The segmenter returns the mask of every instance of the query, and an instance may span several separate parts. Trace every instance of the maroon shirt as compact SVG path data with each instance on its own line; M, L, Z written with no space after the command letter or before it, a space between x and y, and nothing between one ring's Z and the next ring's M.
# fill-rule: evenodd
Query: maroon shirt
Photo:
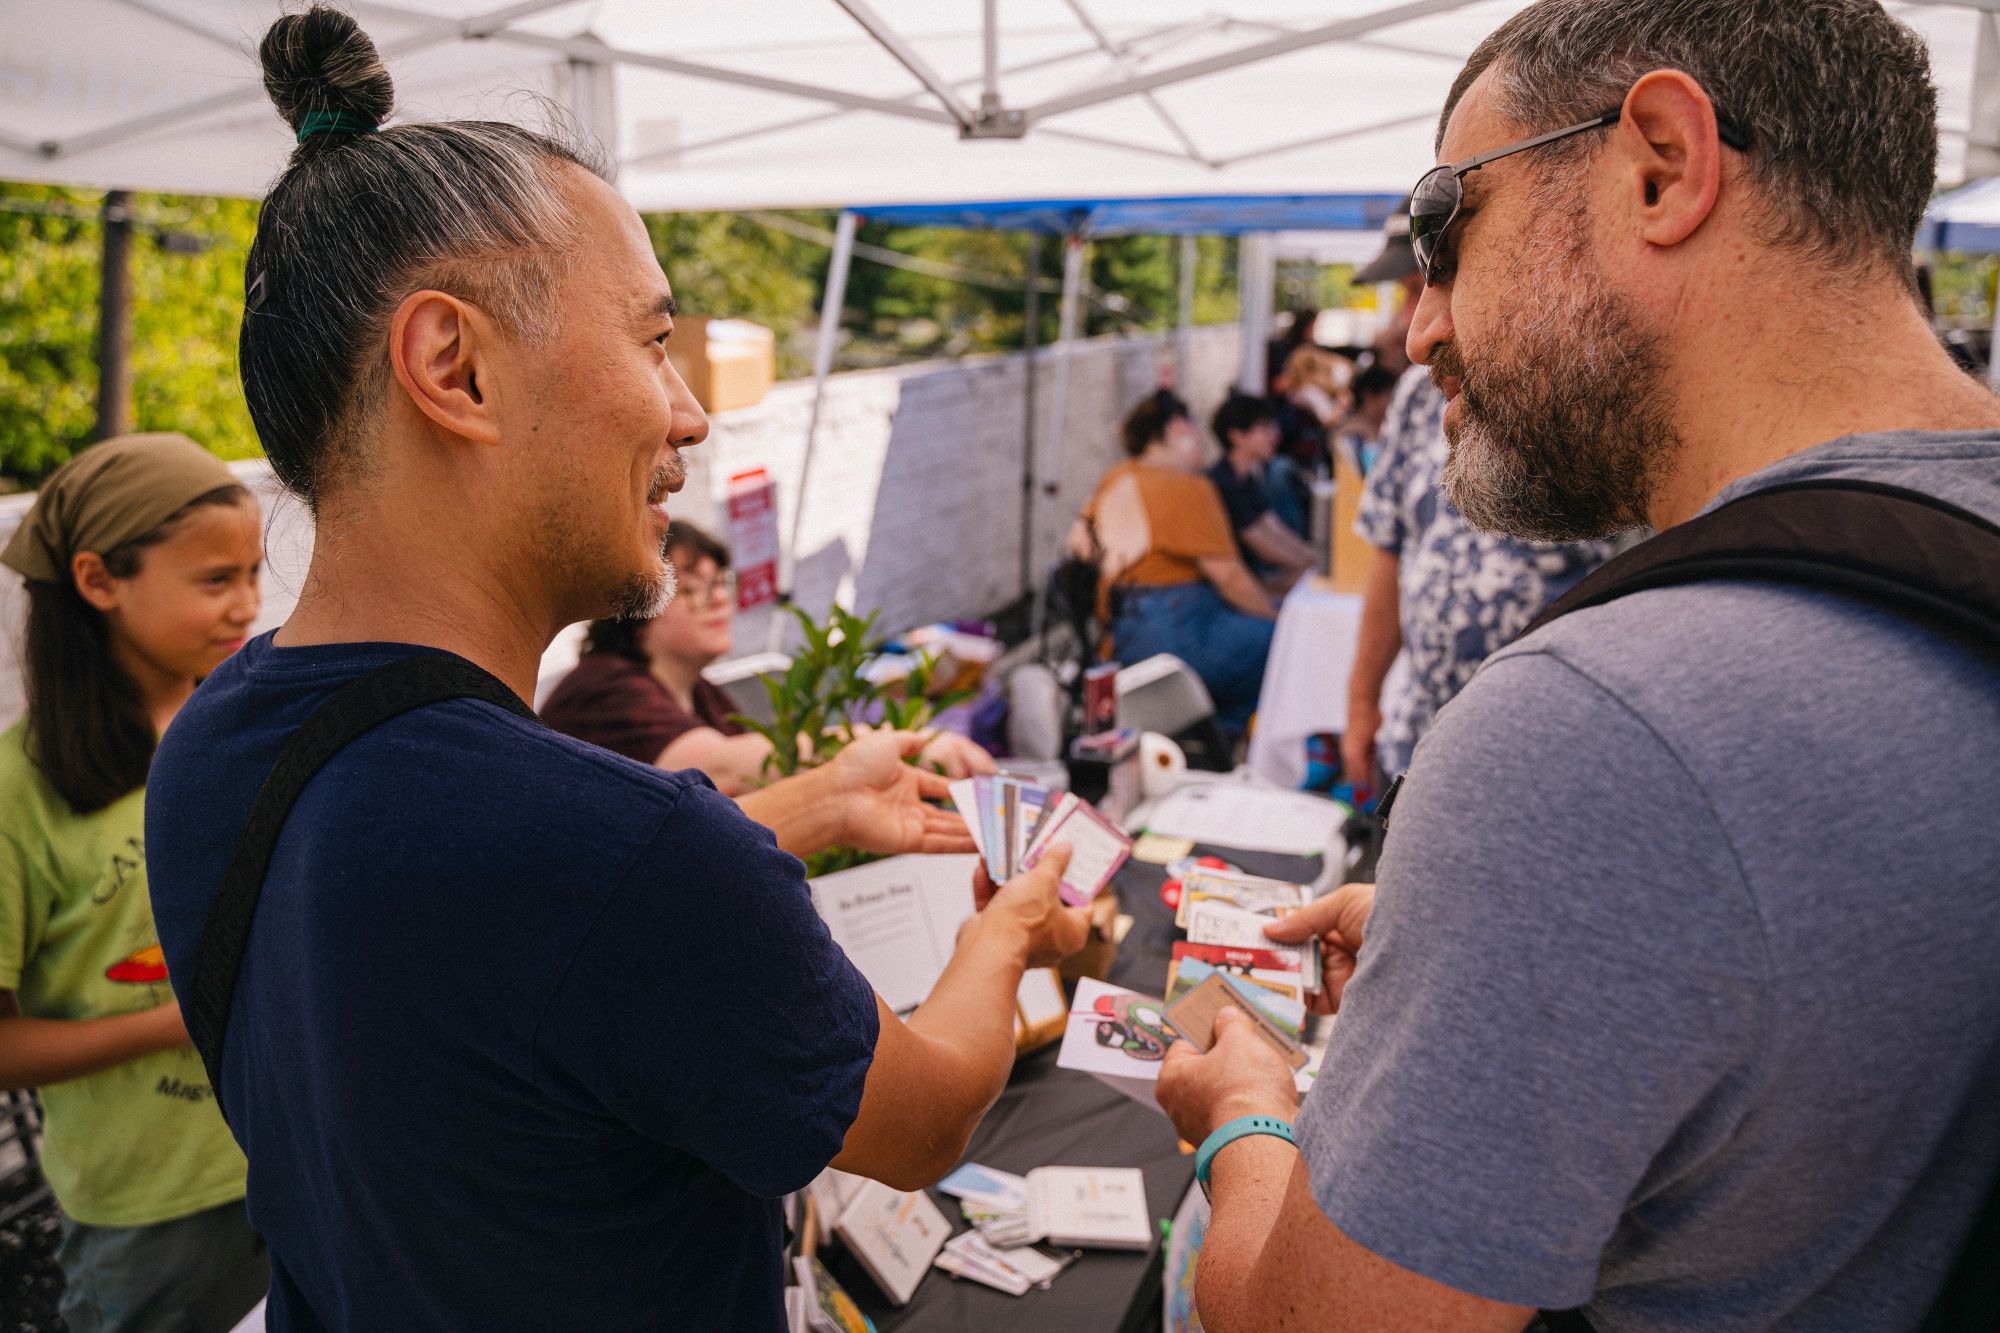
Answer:
M646 668L616 652L588 652L555 689L541 709L542 721L556 730L646 764L653 764L668 745L688 732L707 726L729 737L745 733L745 728L730 719L738 710L723 690L700 678L693 690L693 711L683 707Z

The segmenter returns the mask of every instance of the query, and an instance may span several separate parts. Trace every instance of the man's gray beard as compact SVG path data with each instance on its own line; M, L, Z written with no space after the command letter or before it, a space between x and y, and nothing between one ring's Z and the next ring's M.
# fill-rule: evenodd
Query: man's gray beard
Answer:
M1517 287L1528 302L1505 316L1489 346L1465 361L1456 346L1447 346L1434 364L1462 377L1456 424L1447 430L1449 450L1442 483L1446 494L1473 526L1544 542L1595 539L1644 524L1658 473L1678 446L1665 381L1664 338L1646 327L1630 301L1610 289L1587 261L1583 219L1574 213L1559 251L1537 274L1525 275Z
M651 620L665 610L677 591L677 573L671 561L665 558L664 542L662 552L663 574L635 574L621 591L613 618L627 620Z

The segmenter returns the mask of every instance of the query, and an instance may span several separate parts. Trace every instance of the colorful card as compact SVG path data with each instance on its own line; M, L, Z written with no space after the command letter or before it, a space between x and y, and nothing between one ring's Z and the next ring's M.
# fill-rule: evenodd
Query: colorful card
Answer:
M1308 1058L1304 1049L1280 1029L1267 1014L1220 974L1212 973L1208 978L1179 1000L1167 1006L1163 1016L1176 1033L1204 1053L1213 1045L1215 1019L1226 1008L1235 1008L1253 1023L1256 1033L1282 1055L1295 1073L1306 1066Z
M1063 901L1075 907L1087 904L1102 891L1131 852L1131 839L1088 804L1067 793L1050 811L1020 868L1033 870L1046 848L1059 841L1068 843L1072 853L1058 890Z

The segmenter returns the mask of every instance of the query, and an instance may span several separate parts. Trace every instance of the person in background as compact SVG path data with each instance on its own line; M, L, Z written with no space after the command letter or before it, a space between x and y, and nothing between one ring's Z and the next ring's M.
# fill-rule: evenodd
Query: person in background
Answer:
M1364 479L1372 470L1380 451L1380 444L1388 413L1398 385L1398 376L1384 366L1371 364L1357 373L1351 383L1352 409L1334 433L1333 448L1347 458Z
M1215 705L1218 724L1226 731L1244 734L1255 707L1274 628L1275 604L1242 559L1219 493L1201 470L1202 449L1185 402L1164 388L1138 403L1124 420L1121 436L1129 457L1106 473L1071 532L1070 553L1099 565L1100 616L1111 625L1113 657L1127 665L1162 652L1180 657L1202 678Z
M1275 383L1298 348L1316 346L1314 335L1320 312L1313 307L1297 307L1288 312L1287 323L1283 332L1268 341L1266 384Z
M1207 472L1221 497L1242 557L1269 592L1281 596L1318 562L1312 547L1274 512L1269 500L1270 476L1280 434L1271 401L1235 391L1217 409L1210 423L1215 437L1225 453Z
M559 731L665 770L696 769L706 773L724 794L734 796L752 789L767 777L763 766L773 750L769 741L732 719L739 710L722 690L705 679L702 670L731 652L736 586L727 546L685 519L671 522L664 547L678 574L674 599L652 619L600 619L591 623L586 648L576 667L559 683L540 709L543 721ZM938 732L925 747L920 757L955 778L996 770L988 752L962 736Z
M245 1162L215 1106L201 1062L190 1046L154 929L143 835L145 784L157 737L204 677L241 645L259 609L260 523L256 501L218 460L181 435L153 434L114 438L85 449L46 481L0 559L28 582L24 662L27 714L0 736L0 1089L40 1088L46 1119L41 1165L63 1214L61 1313L72 1333L142 1333L231 1327L261 1296L268 1276L262 1246L245 1217Z
M1553 600L1620 548L1619 540L1548 542L1527 540L1470 525L1442 488L1448 451L1443 422L1446 400L1428 369L1418 364L1405 371L1397 382L1354 527L1375 550L1366 574L1360 631L1348 682L1347 724L1341 741L1343 775L1359 789L1390 780L1408 769L1415 747L1446 703L1461 690L1488 657L1510 642ZM1407 213L1387 225L1383 252L1361 273L1400 285L1404 299L1392 326L1406 335L1424 283L1410 244ZM1401 689L1384 698L1385 684L1400 652L1408 664Z

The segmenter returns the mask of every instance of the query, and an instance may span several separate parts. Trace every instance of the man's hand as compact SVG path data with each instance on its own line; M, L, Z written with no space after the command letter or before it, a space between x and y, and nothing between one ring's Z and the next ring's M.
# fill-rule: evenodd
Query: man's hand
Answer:
M838 808L840 844L879 854L971 852L977 849L959 814L926 803L948 799L947 779L903 762L922 751L930 738L916 733L878 732L856 738L823 768L831 780Z
M1217 1016L1211 1050L1200 1054L1185 1040L1176 1041L1165 1056L1155 1094L1185 1142L1199 1146L1217 1127L1245 1115L1266 1115L1290 1122L1297 1111L1297 1094L1292 1069L1242 1013L1226 1007Z
M983 863L975 871L973 888L976 908L984 914L1006 918L1023 930L1029 942L1026 966L1031 968L1052 966L1080 950L1087 941L1090 923L1090 907L1066 907L1056 890L1072 854L1068 843L1054 843L1044 853L1033 870L1023 872L995 889Z
M1347 725L1340 742L1343 778L1357 790L1375 787L1377 762L1376 737L1383 720L1380 708L1373 703L1350 700L1347 713Z
M1347 982L1357 968L1363 933L1376 896L1373 883L1349 883L1264 928L1267 937L1278 943L1301 944L1317 939L1322 961L1323 985L1321 992L1308 996L1308 1008L1315 1013L1337 1012Z

